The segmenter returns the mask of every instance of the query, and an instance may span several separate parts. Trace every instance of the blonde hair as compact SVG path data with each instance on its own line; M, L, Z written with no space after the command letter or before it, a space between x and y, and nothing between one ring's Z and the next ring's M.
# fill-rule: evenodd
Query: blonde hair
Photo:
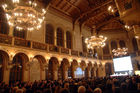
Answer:
M94 93L102 93L102 90L99 88L95 88L93 92Z

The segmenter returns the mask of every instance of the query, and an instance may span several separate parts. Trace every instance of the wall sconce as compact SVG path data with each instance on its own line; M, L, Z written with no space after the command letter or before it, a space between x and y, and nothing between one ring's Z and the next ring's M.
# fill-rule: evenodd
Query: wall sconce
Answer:
M10 52L9 56L11 57L9 58L13 58L15 55L15 53L14 52Z
M63 59L62 58L58 58L59 61L61 62Z
M82 60L78 59L78 63L82 62L80 61Z
M70 58L69 57L69 62L72 62L74 60Z
M31 54L29 54L29 59L31 62L34 56Z
M46 60L50 60L51 57L50 56L46 56L45 58Z

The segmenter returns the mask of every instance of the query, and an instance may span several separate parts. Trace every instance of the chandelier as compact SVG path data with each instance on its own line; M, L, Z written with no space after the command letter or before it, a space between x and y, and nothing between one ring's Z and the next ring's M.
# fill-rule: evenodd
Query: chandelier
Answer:
M105 46L105 42L107 38L108 37L105 37L101 35L99 36L92 36L88 38L85 39L85 43L87 44L87 48L90 49L99 48L100 47L104 47Z
M37 5L37 3L33 0L27 0L27 2L24 1L26 0L12 0L12 4L10 0L9 3L10 4L3 4L2 7L4 9L5 13L5 15L7 19L9 25L14 27L15 28L20 31L21 30L31 31L35 30L39 30L41 27L41 25L45 18L44 16L46 13L45 9L43 9Z
M127 54L128 50L128 48L116 48L118 49L113 49L112 51L115 57L116 56L123 56Z

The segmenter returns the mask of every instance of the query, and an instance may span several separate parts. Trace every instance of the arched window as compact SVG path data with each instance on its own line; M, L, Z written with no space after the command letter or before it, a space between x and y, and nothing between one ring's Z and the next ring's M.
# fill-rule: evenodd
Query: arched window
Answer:
M67 48L71 49L72 47L72 39L71 34L68 30L66 33L66 40Z
M27 31L23 30L20 31L15 28L14 27L14 32L13 33L15 37L21 38L25 39L26 37L26 32Z
M134 37L132 40L133 49L134 51L138 51L138 46L137 41Z
M113 49L117 49L117 45L116 41L111 41L111 47L112 51Z
M9 32L9 26L6 19L5 14L1 6L0 8L0 33L3 34L8 34Z
M125 42L122 40L119 41L120 48L126 47Z
M21 81L22 79L22 59L20 55L16 55L13 59L13 62L12 62L14 65L10 72L10 81Z
M52 25L51 24L47 24L46 27L45 39L45 43L52 44L54 44L54 29Z
M61 28L57 28L57 46L59 46L63 47L64 45L64 33L62 29Z
M1 54L0 55L0 81L4 80L2 79L3 75L3 70L2 72L3 68L2 69L3 65L3 58Z
M86 46L85 39L86 38L82 37L82 42L83 52L87 52L87 47Z
M110 54L109 49L109 44L107 42L106 44L103 48L103 54Z

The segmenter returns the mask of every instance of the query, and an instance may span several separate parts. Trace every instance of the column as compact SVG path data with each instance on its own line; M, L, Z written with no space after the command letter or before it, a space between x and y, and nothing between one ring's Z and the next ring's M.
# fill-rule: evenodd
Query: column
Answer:
M57 70L53 70L52 74L53 78L53 80L57 80L58 78L58 71Z
M71 73L71 77L74 78L75 78L75 72L74 74L75 71L73 66L72 68L71 71L72 69Z
M64 48L67 48L66 42L67 44L66 39L66 31L64 31Z
M57 46L57 29L55 29L54 32L54 45Z
M87 70L87 76L85 76L89 78L91 76L89 67Z
M63 73L62 74L63 80L67 79L68 77L68 71L63 69Z
M110 39L109 41L109 49L111 56L112 54L111 43Z
M13 36L13 34L14 28L10 26L9 29L9 36Z
M135 36L138 36L136 37L140 38L140 26L138 25L134 25L133 27ZM139 51L140 49L140 44L139 39L137 39L138 49Z
M8 62L4 62L8 64L4 64L4 65L3 69L4 67L3 76L3 82L6 82L4 83L9 84L10 73L10 69L13 67L12 64L12 59Z

